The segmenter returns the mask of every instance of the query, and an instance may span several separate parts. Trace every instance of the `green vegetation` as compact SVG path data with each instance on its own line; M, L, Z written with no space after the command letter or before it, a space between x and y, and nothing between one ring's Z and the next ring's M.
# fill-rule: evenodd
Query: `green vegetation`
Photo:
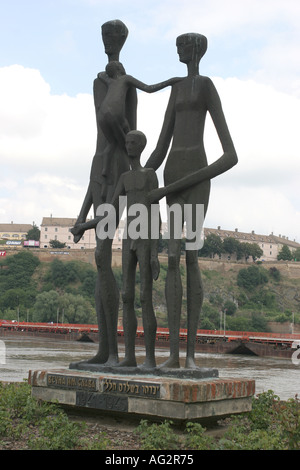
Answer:
M0 261L0 318L11 320L46 322L82 323L97 324L94 295L96 280L96 268L87 263L79 261L63 261L55 257L52 262L42 262L27 249L13 256L8 256ZM268 269L264 265L250 263L238 271L235 265L224 273L218 270L201 269L204 288L204 299L199 326L203 329L224 329L224 315L226 315L226 330L268 331L267 322L271 321L300 323L299 280L286 278L275 266ZM165 296L165 286L167 271L167 263L161 263L159 279L153 283L153 302L159 327L168 327ZM186 282L186 269L184 263L180 267L183 291L181 327L186 328L187 321ZM137 316L141 318L140 287L139 271L137 268L135 307ZM120 292L120 310L122 306L122 268L113 268Z
M31 388L26 382L14 384L2 384L0 381L0 450L3 443L8 441L21 442L21 448L33 450L71 450L75 449L88 450L101 450L107 448L109 442L104 433L93 437L93 439L88 440L86 436L86 423L72 422L61 408L56 405L38 401L31 396Z
M73 421L58 405L42 402L32 397L31 388L27 383L4 384L0 382L0 449L10 448L23 450L110 450L118 448L131 449L133 440L137 448L143 450L300 450L300 401L296 398L283 402L271 391L263 393L253 398L252 411L248 413L235 416L219 422L219 427L222 432L218 433L218 437L214 437L199 423L188 423L184 429L173 426L172 421L165 421L159 424L142 420L134 430L128 448L122 440L110 439L107 433L98 429L94 430L95 426L83 421ZM131 431L126 431L127 436Z
M34 222L33 224L33 228L28 231L26 235L26 240L32 240L39 241L40 239L40 230L36 224Z
M76 261L64 262L56 258L50 263L42 263L30 251L24 250L15 255L6 258L0 261L0 318L11 320L46 322L56 321L70 323L88 323L93 324L97 323L94 304L94 296L96 277L96 269L86 263Z
M283 246L280 251L277 257L278 260L284 260L291 261L293 259L293 255L290 249L287 245L283 245Z
M223 242L219 235L211 234L206 237L202 248L198 253L200 257L208 257L212 258L216 255L221 255L222 253L226 253L229 255L236 255L236 259L240 260L244 258L247 261L251 256L254 262L263 255L263 251L258 244L245 242L242 243L232 237L227 237Z
M206 433L206 429L198 423L186 423L186 434L182 436L176 434L169 421L162 424L150 424L143 420L137 430L141 438L141 446L143 450L185 449L202 450L300 450L300 403L297 398L282 402L271 390L252 399L252 411L246 414L234 416L222 423L227 424L226 429L220 438L214 438Z

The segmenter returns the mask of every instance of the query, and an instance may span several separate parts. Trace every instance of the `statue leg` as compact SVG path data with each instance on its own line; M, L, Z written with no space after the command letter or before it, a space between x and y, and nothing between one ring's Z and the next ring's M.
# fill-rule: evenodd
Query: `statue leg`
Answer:
M118 363L117 329L119 301L119 291L111 266L111 250L112 240L108 239L102 240L97 240L97 245L95 258L98 270L98 287L97 296L99 296L98 313L97 311L100 331L101 325L106 325L106 329L103 332L99 331L99 347L108 343L108 357L105 364L110 366ZM105 340L102 335L106 335L107 339Z
M179 339L180 323L182 299L182 285L180 271L181 240L174 239L170 239L168 247L168 267L165 291L168 315L168 320L170 340L170 356L168 360L162 364L162 367L171 368L180 368L179 357Z
M98 334L99 346L97 354L86 362L91 363L103 364L107 362L109 354L109 350L106 320L101 300L100 291L100 276L98 271L97 275L95 291L95 298L96 310L98 326Z
M198 325L203 299L203 288L200 270L198 263L198 255L197 251L186 251L187 281L187 328L188 332L187 341L187 345L186 368L197 368L194 361L195 345Z
M152 286L153 282L152 277L152 271L150 261L150 251L147 249L139 253L140 280L141 284L140 289L140 297L142 309L142 313L144 332L144 337L146 354L146 358L142 368L155 368L156 364L155 357L155 345L157 324L152 301Z
M135 346L135 341L137 326L137 322L134 308L135 288L135 280L137 260L135 253L129 250L130 240L123 240L122 264L123 280L123 288L122 292L123 306L123 321L125 345L125 359L119 363L119 366L124 367L136 367Z

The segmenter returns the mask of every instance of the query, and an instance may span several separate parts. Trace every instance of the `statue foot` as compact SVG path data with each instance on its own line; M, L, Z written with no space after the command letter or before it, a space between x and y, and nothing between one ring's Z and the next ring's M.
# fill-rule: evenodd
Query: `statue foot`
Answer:
M75 363L71 363L70 366L70 368L76 368L86 364L105 364L107 361L107 355L104 356L103 354L97 353L95 356L87 360L81 361Z
M156 368L156 363L154 359L152 360L145 359L147 360L142 364L138 367L141 369L152 369Z
M95 356L91 358L86 361L82 361L84 362L92 364L105 364L107 362L108 358L107 354L103 355L105 354L98 352Z
M136 359L134 358L126 358L119 363L118 362L118 367L135 367L137 366Z
M198 368L196 364L195 363L194 359L190 357L187 357L186 359L185 368L192 369L196 369Z
M114 355L110 355L108 359L104 364L105 365L103 366L114 367L119 365L118 356Z
M180 368L180 365L179 358L177 357L170 356L169 359L160 365L159 368Z

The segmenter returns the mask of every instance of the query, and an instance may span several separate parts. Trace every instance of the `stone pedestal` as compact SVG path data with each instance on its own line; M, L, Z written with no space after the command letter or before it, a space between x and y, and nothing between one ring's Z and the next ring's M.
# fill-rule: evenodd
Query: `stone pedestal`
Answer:
M132 417L143 417L147 419L167 419L179 421L199 420L204 418L221 417L228 415L250 411L252 398L255 392L255 380L239 379L223 379L218 377L190 378L183 378L168 376L159 376L147 374L128 375L105 372L97 372L63 369L61 370L41 370L29 372L29 382L32 386L32 392L33 396L44 401L57 403L70 406L75 408L128 414Z

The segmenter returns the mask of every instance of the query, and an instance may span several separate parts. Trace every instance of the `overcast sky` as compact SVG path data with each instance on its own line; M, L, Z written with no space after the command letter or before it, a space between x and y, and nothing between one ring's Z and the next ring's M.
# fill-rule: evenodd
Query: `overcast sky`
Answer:
M300 242L300 194L299 190L300 158L299 106L300 100L300 0L294 0L123 0L0 0L0 223L41 223L43 216L74 217L78 215L88 185L91 162L95 150L96 128L92 92L93 79L104 69L107 61L101 38L101 25L108 20L120 19L128 26L129 35L121 54L121 59L128 73L149 84L175 76L186 76L186 66L179 62L175 44L177 35L187 32L200 32L208 37L208 49L200 65L200 73L211 77L219 92L228 125L239 157L239 163L233 169L213 180L210 204L204 227L221 227L229 230L252 231L261 234L285 235ZM146 134L148 143L143 155L143 163L155 148L169 95L169 89L155 94L139 93L138 128ZM221 156L221 150L214 128L208 118L205 144L210 164ZM162 185L161 168L158 173Z

